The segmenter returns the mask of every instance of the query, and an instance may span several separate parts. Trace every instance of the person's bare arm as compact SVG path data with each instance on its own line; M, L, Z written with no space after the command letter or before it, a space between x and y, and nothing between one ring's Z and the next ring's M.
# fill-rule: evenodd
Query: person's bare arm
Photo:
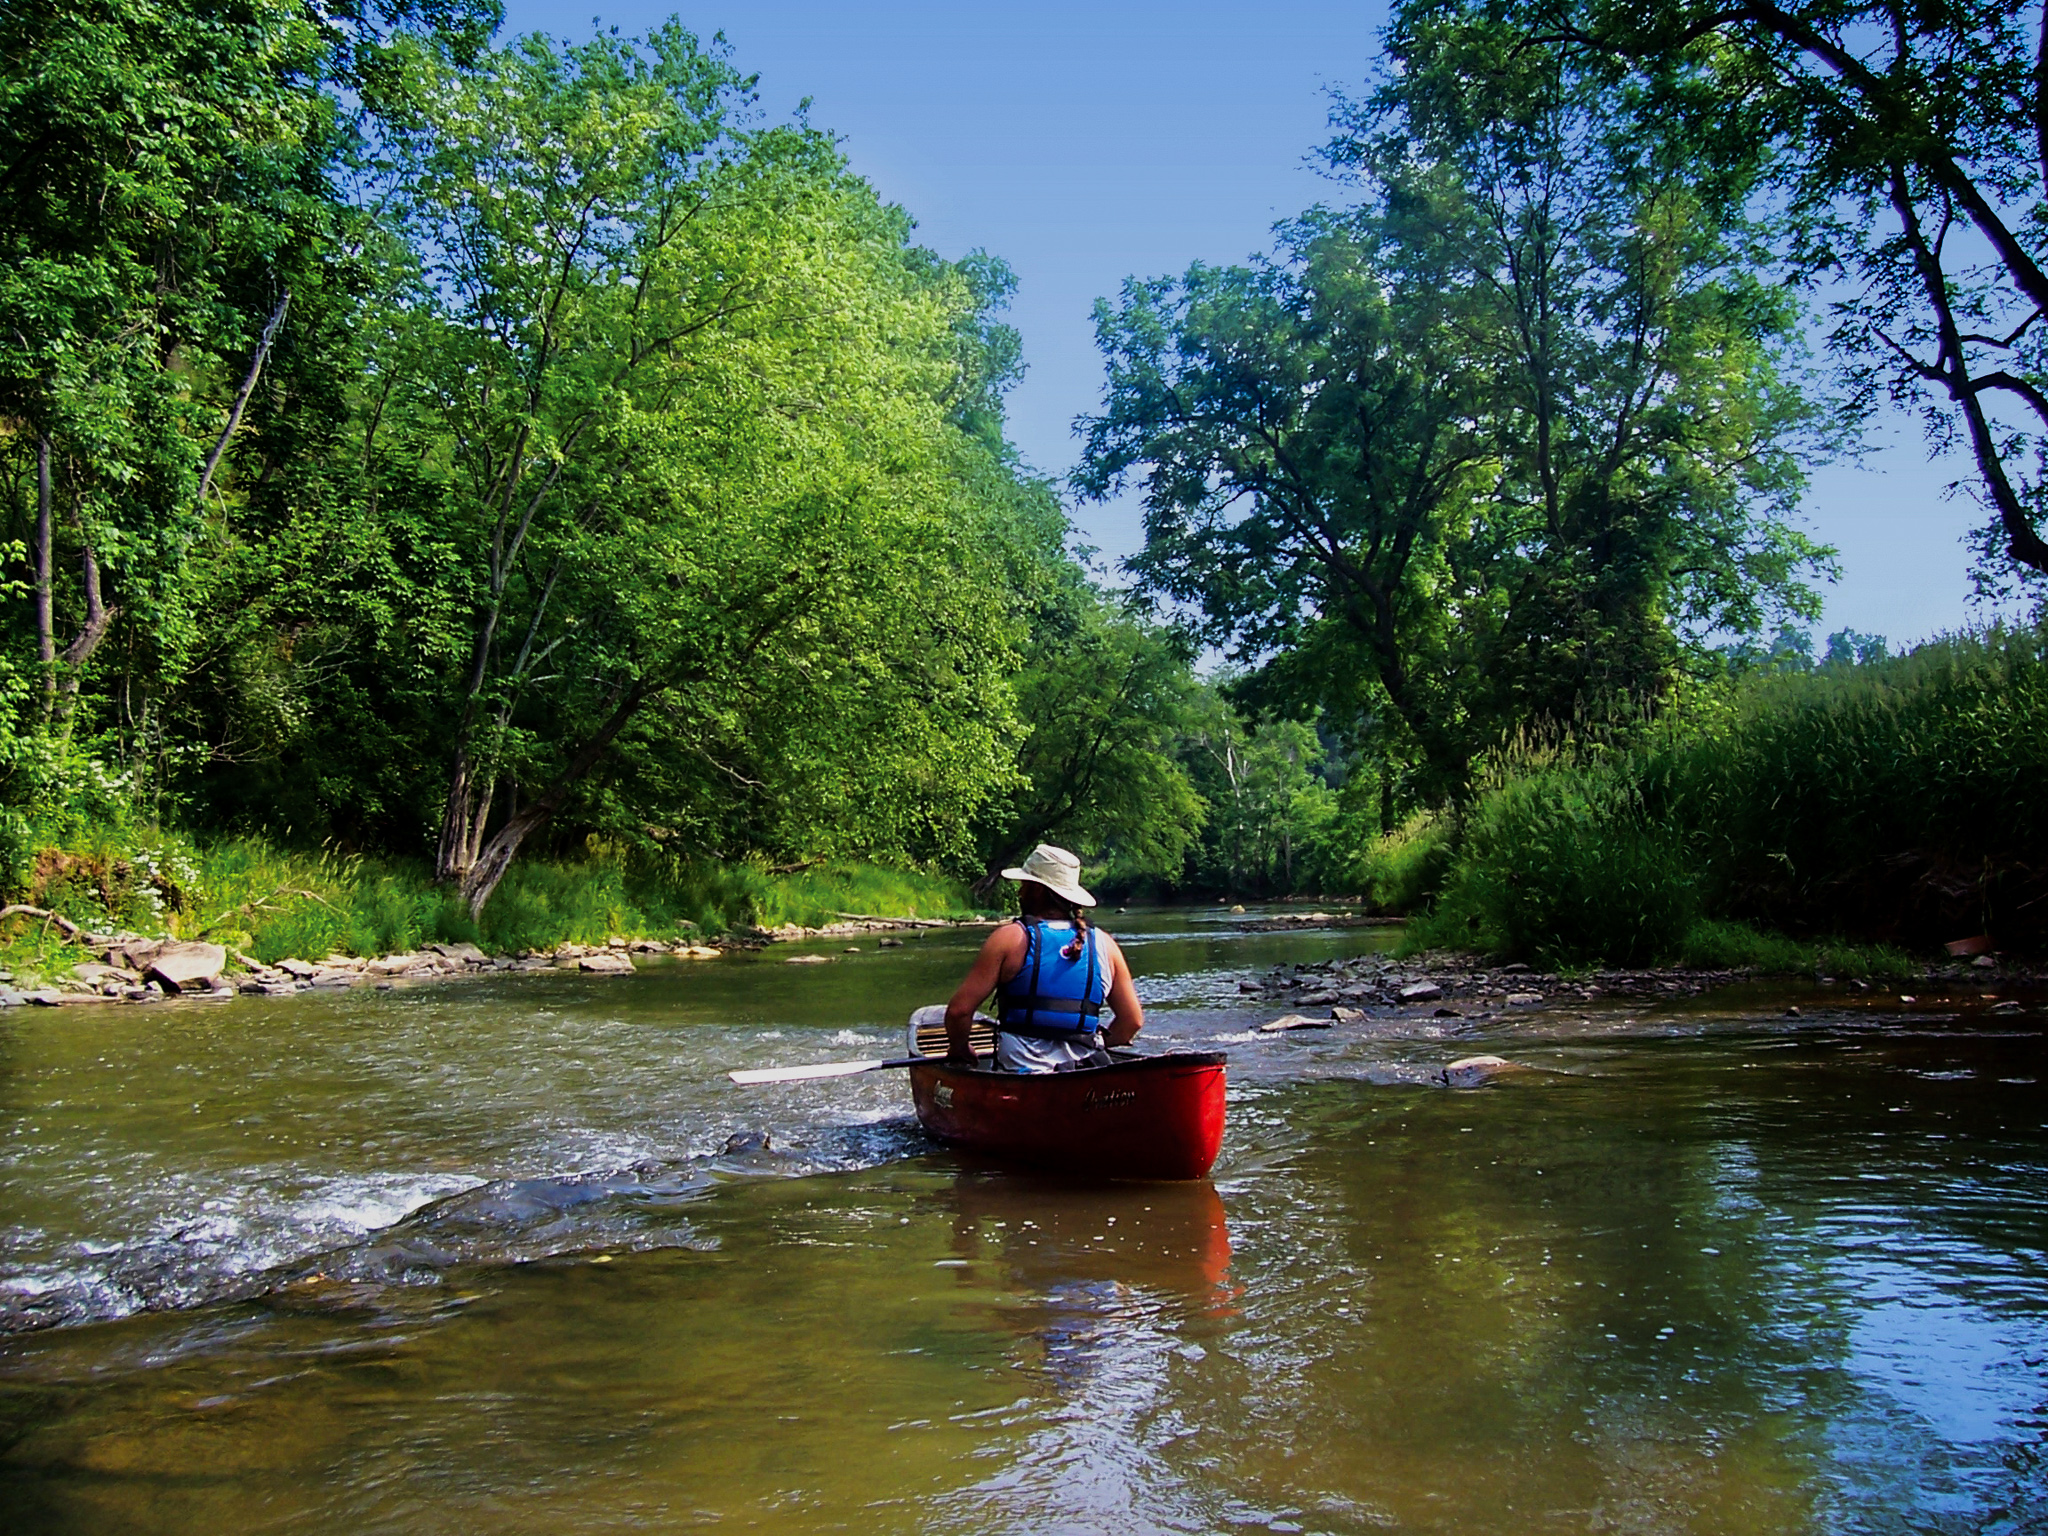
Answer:
M1101 941L1109 953L1111 977L1107 1001L1114 1017L1103 1036L1109 1046L1118 1047L1129 1044L1143 1027L1143 1011L1136 994L1133 980L1126 960L1114 940L1103 934Z
M1015 923L1005 923L988 937L959 987L947 1005L946 1022L949 1061L964 1063L973 1061L970 1039L971 1024L976 1009L998 987L1005 969L1014 969L1013 961L1021 963L1021 952L1026 939L1022 931Z

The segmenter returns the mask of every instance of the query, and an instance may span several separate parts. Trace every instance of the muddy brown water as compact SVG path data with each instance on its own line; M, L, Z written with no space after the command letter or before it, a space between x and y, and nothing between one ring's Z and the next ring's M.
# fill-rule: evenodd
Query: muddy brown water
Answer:
M1994 1017L1980 991L1895 1005L1819 992L1739 991L1685 1003L1590 1005L1503 1022L1421 1021L1259 1037L1235 983L1254 971L1390 945L1384 931L1245 934L1216 912L1120 916L1159 1043L1215 1044L1232 1052L1230 1126L1213 1182L1074 1186L965 1161L923 1140L893 1074L741 1092L726 1068L892 1053L908 1010L946 993L979 935L935 934L817 966L783 965L786 949L605 979L551 975L211 1005L12 1012L0 1018L0 1319L0 1529L13 1532L749 1530L899 1532L2024 1532L2048 1529L2048 1103L2040 1005ZM1536 1068L1467 1092L1427 1085L1445 1061L1486 1050Z

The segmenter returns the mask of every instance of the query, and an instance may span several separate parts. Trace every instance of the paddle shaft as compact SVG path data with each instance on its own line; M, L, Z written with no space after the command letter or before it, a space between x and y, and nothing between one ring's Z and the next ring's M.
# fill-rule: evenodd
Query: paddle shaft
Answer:
M727 1075L736 1084L747 1085L814 1080L851 1075L877 1070L903 1068L922 1062L930 1063L934 1058L920 1056L914 1057L817 1064L808 1066L736 1070Z

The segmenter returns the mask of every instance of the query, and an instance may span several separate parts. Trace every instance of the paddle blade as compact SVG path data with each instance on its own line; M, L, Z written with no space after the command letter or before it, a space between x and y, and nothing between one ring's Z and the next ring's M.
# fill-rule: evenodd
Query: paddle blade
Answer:
M880 1059L830 1063L791 1067L735 1070L728 1073L730 1080L739 1085L752 1085L824 1079L856 1074L874 1070L909 1066L920 1057L888 1060Z

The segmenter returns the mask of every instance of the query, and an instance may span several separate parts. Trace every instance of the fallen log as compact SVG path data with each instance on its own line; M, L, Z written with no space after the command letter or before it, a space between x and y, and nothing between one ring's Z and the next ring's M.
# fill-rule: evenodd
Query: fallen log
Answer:
M958 920L935 920L901 917L892 917L841 911L836 911L834 915L844 919L886 923L898 926L916 928L948 928L962 925Z
M10 904L0 909L0 919L16 915L22 915L44 920L57 926L70 938L77 942L84 942L85 930L70 920L49 910L25 904Z

